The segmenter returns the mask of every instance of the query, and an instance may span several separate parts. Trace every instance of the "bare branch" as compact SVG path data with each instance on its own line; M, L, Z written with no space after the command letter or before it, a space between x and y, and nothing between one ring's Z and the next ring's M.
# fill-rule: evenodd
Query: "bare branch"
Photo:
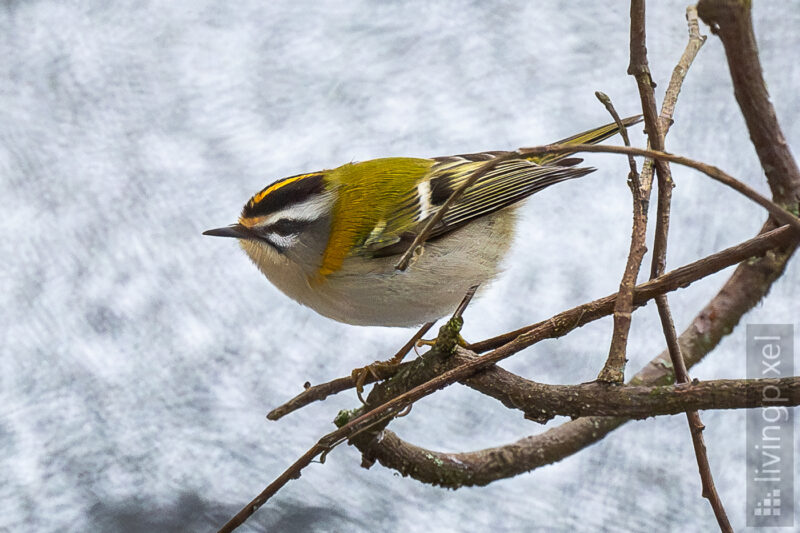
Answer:
M305 406L317 401L321 401L330 396L346 390L355 388L357 379L352 376L346 376L324 383L305 388L302 392L290 400L269 412L266 418L270 420L275 421ZM396 366L395 368L375 368L374 373L370 373L364 382L365 385L381 380L387 379L403 369L411 363L406 362Z
M557 416L568 416L574 418L586 416L621 416L636 419L662 415L671 415L693 410L730 409L760 407L771 400L752 393L763 391L760 387L768 385L767 380L719 380L666 385L625 385L610 387L596 383L588 383L577 385L556 385L539 383L520 377L497 366L488 369L465 380L464 384L475 390L498 400L506 407L522 411L527 419L543 423ZM772 379L788 399L788 405L800 405L800 377ZM454 364L461 364L476 357L474 353L462 349L456 354Z
M663 273L665 269L672 194L674 186L669 166L664 160L656 160L655 164L658 183L657 215L650 278L654 278ZM704 426L697 411L687 411L686 415L689 426L702 486L702 495L708 499L722 531L732 531L725 509L717 493L709 463L702 433ZM688 383L689 377L679 345L666 294L656 298L658 312L677 382ZM648 105L652 108L644 111L646 129L648 133L649 145L657 150L663 151L666 132L661 126L669 119L661 122L656 118L655 100L653 84L638 83L643 106ZM687 10L687 17L690 27L690 48L693 40L691 36L692 26L697 27L696 16L693 22L694 11ZM636 19L644 23L644 0L633 0L632 7L636 4L642 14ZM672 118L663 111L659 118ZM678 77L678 91L683 77ZM672 103L676 102L677 90Z
M674 270L660 277L637 286L634 292L634 305L640 306L659 295L684 287L700 279L745 260L756 262L772 249L785 246L794 240L793 230L787 225L760 235L749 240ZM276 420L315 401L324 400L327 396L356 387L355 381L350 375L325 383L307 388L303 392L271 412L267 417L271 420ZM616 293L572 309L575 327L579 327L610 314L613 310ZM544 321L506 334L469 345L468 349L479 353L494 349L544 324ZM385 375L379 371L378 379L386 379L398 372L406 370L413 362L401 364L396 370L385 369ZM373 376L368 382L377 381Z
M463 380L543 338L561 335L574 328L584 315L597 310L577 308L560 314L520 335L516 339L485 355L438 375L354 419L345 417L340 428L323 437L224 526L220 531L232 531L241 524L289 481L298 477L301 471L317 456L325 453L344 440L358 435L369 440L371 449L376 446L375 436L384 429L379 423L390 419L412 403L454 382ZM760 261L742 263L720 292L698 316L690 328L680 337L689 367L697 362L717 344L722 337L732 331L742 314L751 308L765 295L772 283L782 272L795 247L793 236L789 236L790 243L788 250L765 255ZM518 473L558 460L594 442L623 423L626 419L603 417L586 417L563 425L540 435L526 439L530 446L515 447L519 454L511 458L513 463L504 463L504 468L480 472L481 476L489 475L481 485L503 477L509 477L508 468L512 468ZM634 378L632 384L655 383L671 374L660 355ZM410 383L421 376L417 373L405 372L395 376L391 381L374 388L370 395L370 402L373 395L389 397L404 389L394 381L400 376ZM423 364L417 367L436 375L437 369L435 365ZM392 456L384 456L381 463L391 466ZM428 356L436 350L431 350L420 359ZM479 479L469 472L470 479Z
M606 108L613 118L617 125L625 146L631 146L629 138L627 126L623 122L615 108L609 96L600 91L596 91L595 95ZM639 179L638 171L634 157L631 154L628 158L630 171L629 172L629 179ZM640 185L636 185L636 189L640 189Z
M759 301L782 272L797 243L800 220L790 212L797 211L800 198L800 173L786 145L765 90L750 20L749 1L701 0L700 10L703 17L722 38L729 60L735 91L776 201L790 208L788 212L715 167L663 152L663 133L667 127L663 110L659 122L645 112L645 120L654 150L601 146L552 146L531 150L524 153L552 153L581 151L632 154L654 158L660 178L667 161L690 166L731 187L765 207L775 219L792 227L778 229L784 248L770 252L756 260L740 264L731 278L676 342L689 367L698 361L735 327L742 315ZM562 335L578 326L585 314L597 313L597 309L589 307L566 311L521 333L513 340L490 353L462 363L430 380L439 370L436 350L431 351L388 382L374 388L367 402L380 405L362 415L366 408L340 417L341 427L322 438L220 531L231 531L312 461L346 439L352 439L364 453L365 460L376 458L389 465L403 452L393 450L394 433L382 430L390 420L413 402L453 382L478 379L476 372L492 368L495 363L548 336ZM600 439L627 420L617 417L585 417L508 446L479 452L481 456L466 454L428 455L397 467L404 474L424 460L436 463L436 478L430 482L457 486L468 484L483 484L558 460ZM641 91L643 101L652 88L644 43L644 0L632 0L631 73L637 77L637 83L650 85L650 90ZM632 380L632 384L657 383L674 378L670 365L662 353ZM432 218L396 267L404 270L419 245L423 243L436 221ZM496 159L486 164L467 181L476 180L502 159ZM436 214L443 213L471 183L465 183ZM775 227L769 221L761 231L765 232ZM641 36L634 36L634 26L641 27ZM639 11L641 24L633 21ZM653 272L664 271L655 266ZM633 292L633 302L639 293Z
M691 5L685 10L689 33L689 41L679 61L673 70L669 84L665 94L659 118L665 137L671 125L674 110L683 82L694 59L706 40L706 36L700 34L697 11L697 6Z
M743 0L701 0L698 5L699 15L720 38L725 49L736 98L746 122L752 140L773 195L775 201L796 211L800 198L800 170L792 155L779 124L774 108L770 101L763 75L753 29L750 8L751 2Z
M630 170L628 176L628 184L632 194L633 218L630 244L628 257L616 299L613 317L613 333L606 362L598 376L598 380L607 383L621 383L624 379L624 369L626 361L627 343L633 309L633 291L646 249L647 206L649 201L650 188L643 190L634 158L628 155ZM601 92L594 93L604 104L620 128L625 145L630 146L627 132L609 97Z
M623 423L621 416L637 419L703 409L730 409L760 407L771 402L761 394L765 386L779 387L788 400L786 405L800 405L800 377L748 380L719 380L686 384L650 387L630 386L609 387L599 384L588 384L572 386L530 383L525 387L518 387L512 401L521 400L519 405L504 402L507 406L524 410L533 416L541 410L544 419L558 413L579 418L591 413L599 416L578 419L546 432L505 446L463 453L440 452L416 446L403 440L393 432L384 429L379 443L371 443L361 448L369 461L376 459L387 466L420 481L450 488L487 484L501 477L511 476L498 474L524 456L529 464L539 458L544 465L562 459L556 452L566 448L574 453L573 440L585 445L590 443L577 439L581 432L564 430L588 427L583 421L598 420L598 431ZM485 394L509 396L501 386L515 387L521 378L496 367L470 379L475 380L486 374L492 374L494 389L481 389ZM505 373L508 379L498 377L498 373ZM534 442L536 457L532 456Z
M466 485L485 485L499 479L507 478L560 460L598 441L628 420L622 417L592 416L574 420L540 434L531 436L506 446L462 454L432 452L415 447L399 449L397 445L404 444L392 431L382 431L366 443L361 438L355 443L363 453L367 463L377 460L382 464L421 481L455 488ZM783 271L796 246L794 235L786 235L790 242L785 250L768 253L760 260L742 263L719 292L697 316L679 340L688 368L697 363L718 344L722 337L730 333L743 315L760 301ZM674 380L668 354L662 353L642 369L629 383L637 385L665 384ZM436 464L435 472L424 465ZM762 231L768 231L772 226L768 223ZM414 450L422 450L422 454L410 454Z

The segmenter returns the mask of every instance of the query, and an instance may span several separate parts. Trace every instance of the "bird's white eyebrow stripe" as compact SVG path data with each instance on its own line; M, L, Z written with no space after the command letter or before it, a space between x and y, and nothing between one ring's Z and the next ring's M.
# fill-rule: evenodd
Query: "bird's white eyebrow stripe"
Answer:
M421 182L417 186L419 200L420 210L419 220L424 220L429 216L431 208L431 187L429 181L426 180Z
M313 221L318 219L328 212L329 208L330 198L329 194L319 194L302 202L294 204L268 215L265 219L258 224L259 227L266 227L282 219L297 221Z

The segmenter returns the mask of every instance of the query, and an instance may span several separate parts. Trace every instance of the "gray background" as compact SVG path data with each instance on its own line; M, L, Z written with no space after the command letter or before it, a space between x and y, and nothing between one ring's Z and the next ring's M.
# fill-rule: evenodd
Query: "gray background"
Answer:
M264 413L299 391L303 382L320 383L394 352L412 332L337 324L291 302L266 282L233 242L200 236L203 230L233 222L248 196L278 177L386 155L432 156L545 143L609 121L592 92L605 90L623 115L638 112L636 85L627 74L627 2L420 2L316 1L234 2L69 2L39 1L0 3L0 258L0 531L210 531L226 520L331 426L336 410L358 405L350 392L272 424ZM567 461L483 488L448 491L419 484L381 467L362 470L356 449L336 448L324 466L313 465L250 520L244 531L472 531L713 530L716 522L701 490L685 418L679 415L632 423ZM601 155L585 157L599 172L545 191L528 203L506 274L466 312L465 338L475 340L532 322L615 290L624 266L630 230L630 201L623 158ZM711 36L688 76L668 142L669 150L717 164L764 193L767 188L733 96L721 43ZM543 429L459 385L419 402L410 416L391 424L402 436L420 445L455 451L499 445ZM678 168L668 267L675 267L754 235L765 216L753 203L693 172ZM758 2L754 18L768 84L789 145L800 154L799 3ZM605 359L612 323L606 319L519 354L503 366L543 382L576 383L593 379ZM706 437L717 486L736 530L744 526L744 413L705 412ZM647 46L659 96L685 44L684 2L651 2ZM794 321L800 269L795 259L766 301L743 319L749 323ZM745 376L744 328L739 328L691 373L701 379ZM629 369L636 370L664 347L652 305L634 314ZM729 270L671 296L676 322L681 330L727 277Z

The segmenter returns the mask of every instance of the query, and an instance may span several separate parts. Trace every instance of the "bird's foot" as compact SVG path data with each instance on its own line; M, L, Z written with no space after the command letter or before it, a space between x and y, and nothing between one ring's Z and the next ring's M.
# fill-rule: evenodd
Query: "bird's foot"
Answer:
M465 347L469 345L464 338L460 335L460 331L463 325L463 318L460 316L454 316L441 326L438 336L434 339L430 340L421 340L417 342L416 346L430 346L443 354L449 354L453 352L457 346Z
M398 368L407 354L419 339L433 326L434 322L426 322L418 331L393 357L385 361L376 361L371 364L364 367L355 369L350 373L355 382L357 394L362 403L366 403L362 396L365 384L371 375L374 382L390 377L395 374Z
M375 382L386 378L394 374L394 373L402 362L402 358L398 359L394 357L385 361L376 361L364 367L354 369L351 373L351 377L355 382L355 386L358 397L362 403L366 403L362 395L364 390L364 386L371 376Z
M439 339L438 338L431 339L421 339L417 342L415 346L418 347L427 346L434 347ZM470 343L463 338L460 333L458 333L454 343L463 348L469 348Z

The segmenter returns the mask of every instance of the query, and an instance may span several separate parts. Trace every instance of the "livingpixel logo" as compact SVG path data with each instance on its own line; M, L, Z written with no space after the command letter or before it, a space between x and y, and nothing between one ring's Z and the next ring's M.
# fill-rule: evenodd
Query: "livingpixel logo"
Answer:
M763 403L762 407L748 410L746 420L747 472L746 483L747 527L793 527L795 511L794 482L794 410L787 405L788 399L779 379L794 376L794 328L792 324L749 324L747 328L747 379L771 379L757 393Z

